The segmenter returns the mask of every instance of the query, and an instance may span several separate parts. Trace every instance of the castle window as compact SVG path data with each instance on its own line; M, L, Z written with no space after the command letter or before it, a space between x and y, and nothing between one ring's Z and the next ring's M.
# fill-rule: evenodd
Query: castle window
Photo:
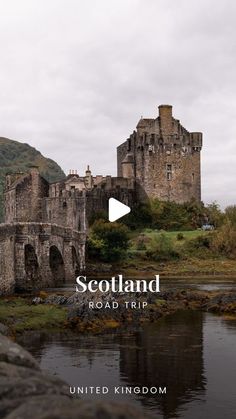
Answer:
M64 200L63 205L63 209L66 209L67 208L67 204Z
M194 181L195 175L196 174L192 173L192 181Z
M168 181L172 180L172 166L171 164L167 164L166 167L166 173L167 179Z

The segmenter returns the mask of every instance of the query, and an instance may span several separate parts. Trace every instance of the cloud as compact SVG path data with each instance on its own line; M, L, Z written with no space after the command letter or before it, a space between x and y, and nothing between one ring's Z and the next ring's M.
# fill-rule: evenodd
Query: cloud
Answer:
M67 171L71 168L78 169L79 173L83 172L87 164L91 166L93 173L116 174L116 146L125 140L134 129L141 115L151 117L157 115L157 106L161 103L173 104L173 113L189 131L203 131L204 141L202 164L202 182L203 198L206 202L217 200L223 205L235 203L234 181L235 177L236 87L235 21L236 3L232 0L226 2L207 0L197 2L164 0L89 0L85 2L76 0L54 0L38 2L34 0L11 0L0 3L0 42L1 60L0 83L1 94L0 113L0 135L24 141L36 147L44 154L54 159Z

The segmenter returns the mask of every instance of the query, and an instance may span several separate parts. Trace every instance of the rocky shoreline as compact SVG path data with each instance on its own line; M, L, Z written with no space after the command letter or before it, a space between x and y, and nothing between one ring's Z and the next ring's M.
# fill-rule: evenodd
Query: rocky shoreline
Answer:
M71 330L76 333L106 333L117 328L127 328L140 326L145 322L155 322L162 317L180 310L196 310L207 311L220 314L230 314L236 318L236 292L181 290L164 291L158 295L138 293L120 296L119 299L112 293L91 295L86 293L82 296L77 293L56 293L49 295L41 292L36 296L25 296L25 307L35 308L43 311L48 309L66 312L65 322L61 326L64 331ZM14 335L14 322L10 325L7 321L0 325L0 417L6 419L31 419L33 413L34 419L61 418L66 419L81 418L94 419L104 418L113 419L152 418L141 410L128 404L109 402L99 402L83 401L69 395L69 386L58 378L54 376L52 377L41 371L38 364L31 355L13 341L14 337L10 340L6 335ZM140 303L147 302L146 308L133 309L124 307L124 301L134 301ZM92 299L95 306L98 301L104 304L103 308L88 309L88 302ZM118 300L120 309L113 309L105 308L106 304L111 304ZM6 305L13 301L20 297L13 297L5 301ZM19 321L14 314L14 307L13 305L12 318L15 322Z
M69 395L69 385L58 378L47 374L41 371L39 365L31 355L20 346L0 333L0 418L5 419L40 419L98 419L102 418L113 419L147 419L152 417L144 412L143 410L126 403L102 402L103 401L94 402L90 400L86 401L79 400ZM0 324L0 331L5 328Z
M8 335L14 336L27 330L43 330L47 331L71 330L77 333L101 333L120 328L135 327L146 322L154 322L164 316L174 313L179 310L198 310L224 314L236 315L236 294L235 290L227 291L209 291L173 289L159 293L131 293L119 294L110 292L106 293L97 292L93 293L87 292L83 293L59 292L48 294L42 291L33 297L28 294L20 297L14 296L1 299L0 310L0 322L5 325L0 326L0 334L4 327L8 329Z
M229 314L236 315L236 292L233 291L225 292L177 290L163 292L157 295L150 293L132 293L119 296L111 292L107 293L96 293L96 295L89 293L82 294L75 293L71 295L51 295L44 299L36 298L32 300L34 304L46 304L54 305L66 308L67 314L66 327L78 332L86 332L101 333L115 328L135 326L144 322L152 322L156 321L163 316L171 314L179 310L199 310L213 312L221 314L225 313ZM131 308L132 303L135 303L136 308ZM88 308L90 303L95 308ZM115 303L117 308L113 308Z

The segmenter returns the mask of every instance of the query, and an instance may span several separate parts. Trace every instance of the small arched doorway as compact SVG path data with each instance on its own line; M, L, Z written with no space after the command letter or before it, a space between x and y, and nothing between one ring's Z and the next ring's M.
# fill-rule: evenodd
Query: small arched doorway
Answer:
M26 244L24 249L25 263L25 269L26 279L27 283L28 281L32 282L32 284L39 280L39 266L37 256L35 250L33 246L29 244Z
M60 283L64 283L65 281L65 271L63 258L59 249L54 245L50 247L50 249L49 262L51 271L52 273L53 279L57 284Z

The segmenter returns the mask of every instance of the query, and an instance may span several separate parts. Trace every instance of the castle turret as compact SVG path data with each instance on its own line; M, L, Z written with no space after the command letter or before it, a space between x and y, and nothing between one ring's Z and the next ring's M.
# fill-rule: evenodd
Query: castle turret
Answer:
M122 177L127 178L133 178L134 176L134 158L132 153L127 153L127 154L123 160L121 164L122 166Z
M140 190L143 190L148 197L153 198L157 198L164 201L172 201L180 203L187 202L194 198L198 203L201 199L201 175L200 154L202 146L202 134L199 132L190 132L181 125L180 121L172 116L172 105L159 105L159 115L155 118L141 118L138 123L135 132L123 143L117 148L118 176L134 179Z
M85 173L85 177L84 181L86 189L92 189L93 185L93 180L89 165L88 165L86 170Z
M173 130L172 117L172 106L170 105L161 105L157 108L159 108L159 113L160 127L161 133L163 136L171 134Z

